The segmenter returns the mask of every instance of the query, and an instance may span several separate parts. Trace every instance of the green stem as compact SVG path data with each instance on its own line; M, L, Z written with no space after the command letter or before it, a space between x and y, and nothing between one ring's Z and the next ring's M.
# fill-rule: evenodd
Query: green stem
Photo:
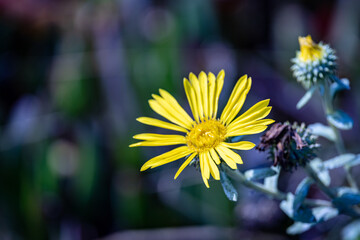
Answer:
M329 81L325 80L324 87L324 94L322 98L324 109L326 116L333 113L334 111L333 103L331 94L330 93L330 88ZM342 154L346 153L343 140L340 132L338 128L337 128L327 120L328 124L331 128L333 131L335 135L335 144L338 154ZM356 182L351 173L351 169L352 168L344 166L345 171L347 180L351 188L352 188L357 191L359 191L359 189Z
M331 93L330 95L330 90L329 81L326 81L325 79L324 86L324 94L322 98L323 105L326 117L328 114L332 114L334 111L333 103ZM339 154L342 154L346 152L345 149L342 137L341 136L339 129L337 128L327 120L328 124L332 129L335 135L335 143L337 150Z
M273 198L281 201L287 199L287 194L277 190L278 191L273 191L268 189L262 184L251 181L246 178L241 172L237 170L233 170L227 167L222 168L225 170L227 175L234 179L238 181L247 187L263 193ZM304 204L314 207L323 206L332 206L332 203L328 201L324 200L310 199L304 199Z
M318 175L313 169L310 165L311 164L307 164L305 168L308 174L315 182L318 186L328 197L332 199L336 198L336 194L322 182L322 181L318 176Z
M238 181L244 185L248 187L258 191L266 194L272 197L273 198L280 200L285 200L286 198L286 194L283 193L278 191L272 191L266 188L265 187L265 186L259 183L253 182L248 180L240 171L232 170L225 168L226 171L229 176Z

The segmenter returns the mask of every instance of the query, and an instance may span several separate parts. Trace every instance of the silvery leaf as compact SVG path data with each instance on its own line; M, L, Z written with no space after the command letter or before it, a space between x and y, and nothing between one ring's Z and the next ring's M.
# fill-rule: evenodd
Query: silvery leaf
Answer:
M296 210L294 210L293 219L296 221L306 223L316 223L316 219L312 212L311 208L307 207L303 205L302 205Z
M295 193L295 199L294 197L293 207L294 211L295 211L300 208L302 204L308 193L310 186L313 182L310 178L307 177L303 179L298 186Z
M249 180L256 180L263 179L267 177L274 176L277 172L270 168L260 168L256 169L252 169L248 170L244 173L245 177Z
M348 205L355 205L360 204L360 195L358 194L347 192L341 195L341 196L334 199L333 198L333 202L335 206Z
M309 223L295 222L294 224L287 228L286 233L292 235L300 234L307 231L308 230L314 225Z
M331 114L328 114L327 116L327 120L333 125L339 129L346 130L348 130L352 128L353 126L353 121L351 117L346 113L340 110L337 110Z
M331 180L329 172L324 166L324 165L321 159L317 158L316 158L310 162L310 164L311 166L318 175L318 176L323 183L327 186L329 186L331 182Z
M335 82L332 83L330 87L330 90L332 98L336 95L336 93L342 90L350 90L350 83L348 79L346 78L339 79L340 78L336 78L338 77L334 78Z
M315 217L317 221L317 222L326 221L337 216L339 213L338 209L331 207L321 206L323 207L316 207L312 210Z
M272 169L277 172L276 173L274 176L268 177L264 179L264 186L268 189L272 191L276 192L278 191L277 187L278 181L280 170L280 166L274 167L276 166L271 166L271 170Z
M287 199L280 202L280 207L283 211L288 217L293 218L294 210L293 212L294 195L292 193L288 193L287 195Z
M222 185L223 189L225 193L225 194L230 201L232 201L236 202L238 199L238 193L236 189L234 187L230 180L226 174L226 173L221 170L220 171L220 181Z
M296 106L297 109L300 109L310 100L314 93L317 87L316 85L314 86L312 86L304 95L299 101Z
M344 166L349 163L353 161L354 160L356 156L353 154L347 153L349 154L342 154L328 160L324 161L324 167L327 169L331 169L338 168Z
M352 167L360 164L360 154L359 154L357 155L356 155L354 159L346 165L349 167Z
M358 240L360 237L360 220L357 220L349 224L345 227L343 228L342 233L342 239L345 240Z
M327 207L323 206L325 207L317 207L312 209L312 212L315 217L317 222L326 221L337 216L340 212L336 209L331 207ZM296 222L288 228L286 232L291 235L300 234L308 230L317 223L308 223Z
M336 137L336 136L332 128L328 126L326 126L320 123L316 123L308 125L308 129L310 129L311 133L317 136L319 136L329 139L327 140L335 141Z

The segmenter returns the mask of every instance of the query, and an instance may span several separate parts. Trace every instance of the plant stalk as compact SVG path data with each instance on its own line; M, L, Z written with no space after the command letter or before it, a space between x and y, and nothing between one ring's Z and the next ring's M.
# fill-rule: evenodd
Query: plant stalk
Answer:
M330 82L325 80L324 87L324 94L322 97L322 101L326 117L326 119L328 114L332 114L334 112L333 101L330 91ZM338 154L342 154L346 153L343 140L340 132L338 128L337 128L327 120L328 125L330 126L333 131L335 135L335 144ZM359 191L359 189L356 182L351 173L351 168L346 166L344 167L346 175L346 178L351 188L352 188L357 191Z
M246 178L240 171L230 169L227 167L222 168L225 170L227 175L234 179L238 181L247 187L263 193L273 198L281 201L287 199L287 194L284 193L280 191L273 191L268 189L262 184L251 181ZM328 201L324 200L310 199L304 199L304 204L314 207L325 206L332 206L332 203Z
M336 194L322 182L322 181L318 176L318 175L313 169L310 165L311 164L307 164L305 168L305 169L310 177L311 177L322 191L331 199L332 199L336 198Z

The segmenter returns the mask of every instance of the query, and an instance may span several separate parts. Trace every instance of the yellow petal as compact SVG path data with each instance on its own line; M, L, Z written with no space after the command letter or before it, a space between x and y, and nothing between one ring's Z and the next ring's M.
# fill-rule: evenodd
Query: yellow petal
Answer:
M205 163L203 158L199 156L200 166L202 178L207 188L209 188L208 179L207 177L206 179L205 168ZM206 165L207 167L207 164Z
M141 133L143 134L138 134L132 137L135 139L140 140L158 141L165 140L177 140L181 141L185 140L185 137L181 135L173 135L163 134L145 133Z
M208 89L208 106L209 108L208 113L210 118L213 118L214 108L215 101L214 103L215 96L216 84L216 79L214 74L210 72L208 75L209 86Z
M212 158L215 162L215 163L219 165L221 162L219 157L215 150L212 148L210 150L210 154Z
M227 129L227 133L230 134L234 131L238 131L239 129L244 128L250 126L256 126L261 125L263 126L271 124L276 121L270 119L262 119L258 120L254 120L247 122L248 121L238 123L237 125L231 123L228 127Z
M235 161L229 156L228 155L225 151L224 152L225 147L218 146L217 148L216 146L216 151L229 167L233 169L237 169L237 166Z
M184 169L193 159L197 154L195 151L193 154L192 152L192 156L191 154L180 167L176 173L174 177L175 180Z
M261 125L254 125L256 126L251 126L243 128L241 128L237 130L227 133L226 136L227 137L235 136L246 135L256 134L262 132L267 129L267 126Z
M220 175L219 170L213 159L211 157L209 152L206 152L206 155L205 155L209 164L210 168L210 172L214 179L216 180L220 180Z
M204 116L203 109L203 104L201 94L200 84L199 81L196 76L192 73L190 73L189 76L190 81L193 88L195 92L195 96L197 101L197 108L200 119L201 120L202 120Z
M244 113L235 119L229 126L230 128L232 124L233 125L237 125L240 123L244 122L248 122L262 118L266 117L268 115L265 115L266 113L269 114L270 110L271 112L271 107L267 107L269 103L270 99L266 99L257 103L254 105Z
M200 122L199 113L198 109L197 108L197 102L195 94L195 91L188 80L185 78L184 77L183 84L184 82L184 87L187 98L192 112L195 120L197 121L195 122Z
M201 96L203 105L204 116L206 119L209 115L208 114L208 104L209 106L208 99L208 85L207 78L206 74L202 71L199 75L199 79L201 92Z
M184 126L186 126L188 129L192 127L192 125L193 121L181 107L180 108L187 115L183 115L183 113L174 105L166 101L166 100L155 94L152 94L152 96L157 102L168 114L172 116Z
M186 144L186 140L178 141L180 140L162 140L160 141L144 141L136 143L129 145L129 147L149 146L168 146L173 145Z
M136 120L144 124L158 127L166 129L170 129L171 130L183 132L187 133L188 132L185 128L163 121L154 118L146 117L140 117L136 119Z
M251 78L247 78L247 75L244 75L238 80L226 105L220 118L222 122L226 124L227 125L231 122L238 113L242 107L245 101L247 95L251 87Z
M201 160L203 163L203 170L206 178L209 179L210 177L210 170L208 160L206 157L206 156L205 152L200 152L199 155L200 162Z
M193 152L186 146L182 146L172 150L155 157L146 162L141 168L141 171L144 171L151 167L152 168L174 161L186 156L191 153Z
M218 109L218 102L222 88L223 88L225 74L224 70L222 70L218 73L216 81L215 97L214 100L214 104L213 108L214 110L213 114L213 118L216 118Z
M170 104L172 108L178 112L184 119L187 123L188 122L192 123L193 121L193 120L181 106L177 101L171 94L166 91L162 89L159 90L161 96Z
M249 150L255 147L255 144L251 142L247 141L239 141L241 142L231 143L225 143L227 142L222 143L223 146L234 149L241 150Z
M235 163L239 164L243 164L243 162L240 155L236 153L230 149L223 145L225 144L221 143L219 147L224 153L232 159Z
M184 128L189 129L191 129L190 128L176 117L170 112L169 112L165 109L155 100L149 100L149 104L153 111L154 111L165 118L174 123Z

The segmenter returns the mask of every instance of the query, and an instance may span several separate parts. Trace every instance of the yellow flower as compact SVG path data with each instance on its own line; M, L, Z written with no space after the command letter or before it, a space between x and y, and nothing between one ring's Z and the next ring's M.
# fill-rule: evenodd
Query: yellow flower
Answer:
M314 43L310 35L309 35L305 37L299 37L300 50L300 54L299 56L301 60L305 62L309 61L313 61L317 60L322 59L322 58L324 54L324 49L319 45Z
M135 135L133 139L144 140L129 146L131 147L142 146L155 146L182 145L168 152L164 153L149 160L142 166L141 171L160 166L177 160L186 156L188 156L176 173L174 179L176 179L186 166L196 157L198 157L203 180L206 186L209 187L208 180L211 175L215 180L220 180L220 175L218 166L223 160L231 169L237 169L237 164L242 164L243 162L241 157L231 149L242 150L250 150L256 145L248 141L242 141L233 143L225 142L229 137L254 134L264 131L268 125L274 122L272 119L264 119L270 112L272 108L268 106L269 99L261 101L256 104L240 116L236 118L243 105L251 86L251 79L245 75L238 80L224 109L219 119L217 117L219 97L223 86L225 74L224 70L221 70L217 77L212 73L206 74L202 71L197 78L192 72L189 76L190 81L184 77L184 86L186 94L194 119L190 117L186 111L182 108L173 96L164 90L160 89L160 95L152 95L153 99L149 100L150 107L158 114L170 121L169 122L147 117L141 117L137 119L141 123L158 127L172 130L183 133L183 135L177 134L171 135L147 133Z

